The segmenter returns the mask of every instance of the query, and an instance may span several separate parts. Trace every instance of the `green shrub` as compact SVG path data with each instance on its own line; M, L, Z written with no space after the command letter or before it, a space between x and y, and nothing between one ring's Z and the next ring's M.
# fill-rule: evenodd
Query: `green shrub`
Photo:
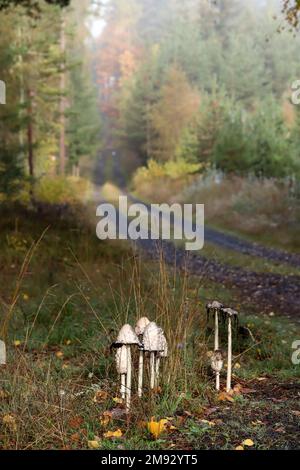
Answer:
M35 197L38 201L50 204L72 204L84 198L89 189L89 182L83 179L68 178L57 176L53 177L45 176L38 181L35 187Z

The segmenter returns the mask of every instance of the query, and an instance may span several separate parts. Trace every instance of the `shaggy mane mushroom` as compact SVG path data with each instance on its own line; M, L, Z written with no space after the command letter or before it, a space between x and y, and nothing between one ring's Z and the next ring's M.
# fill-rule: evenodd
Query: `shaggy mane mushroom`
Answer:
M165 354L167 354L167 342L162 329L154 322L150 322L146 328L145 328L143 341L144 351L150 352L150 388L154 389L158 382L159 374L160 358Z
M132 372L131 347L132 345L136 345L141 346L138 338L132 327L128 323L122 327L119 333L116 341L113 345L113 347L117 348L116 355L116 363L118 372L121 377L121 388L120 390L122 398L126 400L126 408L128 412L130 410L131 400Z
M231 388L232 372L232 323L237 326L238 322L238 312L230 308L223 308L222 310L222 314L224 318L228 320L228 356L227 369L227 373L226 392L230 392Z
M138 383L138 397L142 397L143 384L144 364L144 351L143 347L144 346L140 347L139 362ZM150 321L147 317L143 317L138 320L138 321L135 328L135 332L139 339L141 343L142 345L143 343L143 337L145 329L150 323Z

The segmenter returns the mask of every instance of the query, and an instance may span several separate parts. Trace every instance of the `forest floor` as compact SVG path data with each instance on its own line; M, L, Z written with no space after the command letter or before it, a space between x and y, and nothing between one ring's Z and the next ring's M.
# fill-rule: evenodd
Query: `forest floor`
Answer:
M256 258L249 264L250 255L239 252L233 254L209 244L204 255L197 254L187 263L181 247L165 249L165 262L153 256L152 246L147 243L144 254L124 242L100 242L95 235L95 202L100 202L97 190L91 204L58 214L50 210L40 214L17 207L1 214L1 257L0 268L3 281L0 287L1 315L5 315L16 298L9 326L7 367L0 369L0 447L6 449L231 449L299 449L300 431L300 391L299 366L292 364L293 343L300 338L297 309L293 309L297 296L298 268ZM163 367L164 382L152 393L148 392L148 372L145 381L145 400L139 401L133 393L132 412L127 416L120 400L118 380L110 347L121 325L128 320L133 326L138 316L145 314L165 328L169 340L171 353ZM234 392L230 395L216 393L209 365L213 347L212 326L207 324L205 304L214 297L239 309L242 334L234 341ZM35 247L25 271L22 267L27 252L45 229L44 236ZM159 435L154 435L150 422L164 420ZM254 286L261 295L242 287L250 283ZM226 331L221 330L221 342L226 345ZM221 383L223 388L226 372L226 364ZM187 298L189 307L187 314L184 309ZM264 269L270 270L266 279ZM253 269L257 262L258 272ZM138 356L134 353L134 364Z

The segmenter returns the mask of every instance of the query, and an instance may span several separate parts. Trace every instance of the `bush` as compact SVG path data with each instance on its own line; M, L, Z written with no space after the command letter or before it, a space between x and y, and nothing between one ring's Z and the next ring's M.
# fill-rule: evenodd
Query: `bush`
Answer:
M205 169L205 164L200 164L188 163L183 160L171 161L164 163L159 163L154 160L150 160L147 167L139 168L133 176L133 187L140 197L147 199L151 199L151 202L166 202L172 195L177 194L187 185L189 185L194 177L193 175L202 171Z
M68 178L57 176L53 177L45 176L36 183L34 194L37 201L49 204L71 204L83 199L87 194L90 188L90 183L86 180L82 179Z

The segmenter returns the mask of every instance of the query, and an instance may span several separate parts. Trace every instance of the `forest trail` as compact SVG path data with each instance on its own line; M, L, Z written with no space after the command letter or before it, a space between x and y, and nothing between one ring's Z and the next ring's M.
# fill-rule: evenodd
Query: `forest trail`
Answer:
M206 258L198 252L187 252L184 248L176 247L172 241L140 240L134 243L136 247L152 259L159 259L162 252L166 262L172 267L187 270L190 274L198 276L237 290L243 304L251 305L256 311L268 313L272 312L291 317L300 322L300 275L288 275L266 272L258 272L247 270L237 266L232 266L223 262ZM244 254L249 254L263 258L267 260L284 263L296 267L300 266L299 256L255 244L210 228L205 228L205 240L220 246L235 250ZM99 204L105 202L101 186L96 185L93 197L93 203ZM141 202L122 189L119 194L126 195L133 202ZM114 160L114 168L120 168Z

